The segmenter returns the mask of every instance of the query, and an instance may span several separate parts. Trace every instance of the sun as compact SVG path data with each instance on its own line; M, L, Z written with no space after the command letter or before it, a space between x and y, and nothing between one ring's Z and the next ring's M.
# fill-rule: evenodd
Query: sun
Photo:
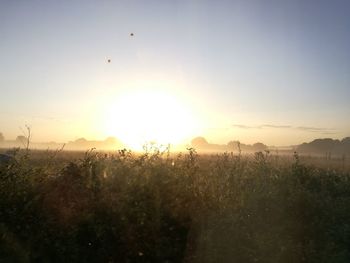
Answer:
M173 94L163 92L159 90L136 90L123 93L118 95L110 102L105 114L105 129L108 134L112 134L116 136L128 147L135 150L141 150L144 145L151 142L165 145L170 144L174 146L183 142L195 134L196 126L196 121L190 108L183 103L178 97Z

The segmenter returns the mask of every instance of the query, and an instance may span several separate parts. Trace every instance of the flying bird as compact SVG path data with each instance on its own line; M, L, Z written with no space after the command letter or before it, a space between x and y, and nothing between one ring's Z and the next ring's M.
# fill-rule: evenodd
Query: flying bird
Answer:
M134 33L131 32L130 35L132 38L134 35ZM111 59L108 59L107 62L110 63L111 63Z

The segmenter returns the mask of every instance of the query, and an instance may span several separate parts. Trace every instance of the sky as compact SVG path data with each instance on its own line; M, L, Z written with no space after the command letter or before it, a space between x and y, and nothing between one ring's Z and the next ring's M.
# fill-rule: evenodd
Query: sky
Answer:
M226 143L231 140L239 140L245 143L263 142L269 145L286 145L297 144L317 138L342 138L350 135L350 51L350 2L345 0L271 0L207 1L203 0L173 1L39 1L1 0L0 8L0 130L7 139L14 139L25 125L30 125L34 141L66 141L84 137L90 139L102 139L112 135L131 144L148 139L166 139L165 132L172 138L187 140L196 136L203 136L212 143ZM151 137L142 137L146 133Z

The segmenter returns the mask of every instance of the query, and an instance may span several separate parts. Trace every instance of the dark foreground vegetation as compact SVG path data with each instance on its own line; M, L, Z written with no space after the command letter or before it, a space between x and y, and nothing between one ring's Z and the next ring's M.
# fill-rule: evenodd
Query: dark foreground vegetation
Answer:
M140 155L124 150L111 154L89 151L85 155L58 153L42 153L39 157L25 150L11 153L14 158L0 165L0 262L246 262L350 262L350 175L343 167L329 169L304 163L297 155L290 159L259 152L251 156L242 156L228 153L208 156L197 155L192 148L185 154L173 155L155 149L151 149Z

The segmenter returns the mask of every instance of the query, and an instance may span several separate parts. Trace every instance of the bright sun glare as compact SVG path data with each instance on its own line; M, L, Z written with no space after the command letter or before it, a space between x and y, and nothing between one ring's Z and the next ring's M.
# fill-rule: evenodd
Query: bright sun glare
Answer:
M182 143L193 135L195 131L195 120L190 109L183 104L177 97L171 94L158 91L134 91L125 93L118 96L112 102L107 109L105 122L106 132L116 136L127 146L135 150L140 150L145 143L153 142L164 145L167 144L176 145Z

